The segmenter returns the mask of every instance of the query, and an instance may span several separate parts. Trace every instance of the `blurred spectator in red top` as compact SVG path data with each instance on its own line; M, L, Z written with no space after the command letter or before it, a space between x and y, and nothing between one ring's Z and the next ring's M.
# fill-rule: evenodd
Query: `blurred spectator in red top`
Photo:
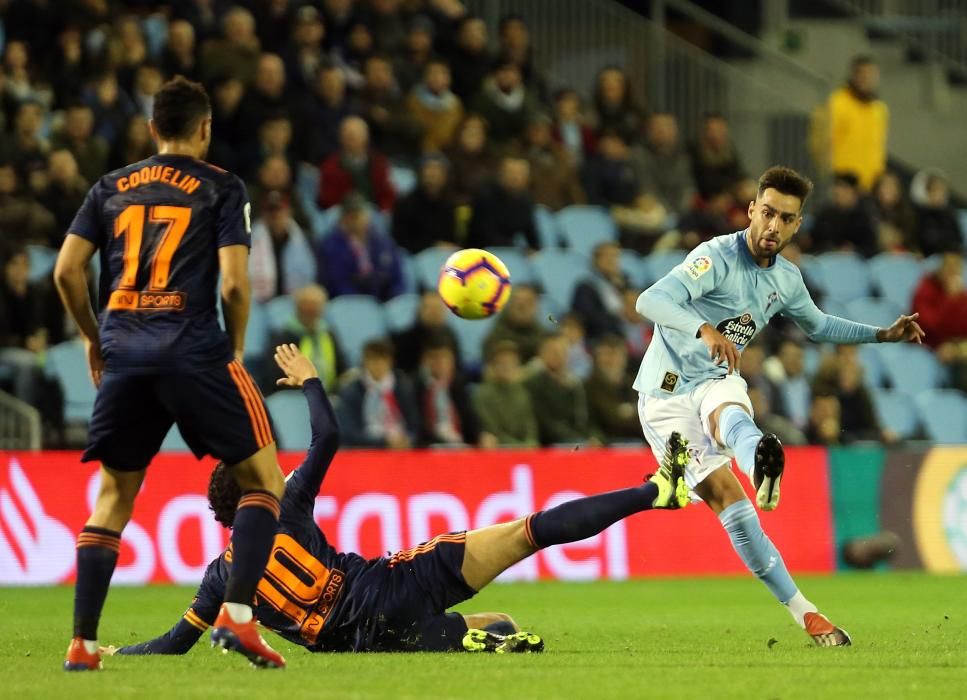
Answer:
M620 67L610 66L601 70L596 77L594 89L594 102L597 132L614 131L629 145L635 143L641 134L645 123L644 111L637 103L632 93L627 75Z
M918 286L913 299L912 310L920 315L918 320L926 334L923 342L934 349L939 360L951 368L951 384L963 391L967 391L967 294L964 283L964 257L958 253L945 253L937 271L925 277Z
M575 90L568 88L557 91L554 97L554 123L552 129L552 138L564 146L572 156L576 164L580 164L584 159L592 154L596 147L596 137L593 130L586 122L582 112L581 99Z
M708 113L703 118L700 135L692 150L692 164L695 183L701 196L706 199L715 193L731 189L746 177L738 152L731 139L729 125L724 116L718 113Z
M942 256L942 260L939 268L922 279L915 292L912 305L913 312L920 314L919 322L926 334L923 341L927 345L939 351L945 344L955 341L967 340L967 293L964 282L963 256L958 253L947 253Z
M477 443L479 431L466 382L460 375L454 350L447 335L431 333L424 344L420 364L416 378L416 389L422 417L421 442L426 445L473 445Z
M488 36L486 23L481 18L467 15L458 25L456 45L450 55L450 63L453 73L453 92L465 103L479 92L489 71L490 59L488 52Z
M200 76L200 72L194 27L188 21L181 19L176 19L169 24L167 42L161 56L161 64L165 79L170 79L179 74L191 80L197 80Z
M351 116L343 120L340 129L340 150L327 158L321 165L320 179L319 204L324 209L341 204L343 200L350 192L357 191L383 211L391 210L395 201L395 192L389 179L389 162L383 154L369 148L369 130L365 121L359 117Z

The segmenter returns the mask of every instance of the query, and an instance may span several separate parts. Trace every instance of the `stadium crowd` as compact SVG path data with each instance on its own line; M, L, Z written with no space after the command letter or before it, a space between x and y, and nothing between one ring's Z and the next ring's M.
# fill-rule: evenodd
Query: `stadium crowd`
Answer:
M346 445L398 448L426 445L542 445L642 441L631 382L652 330L633 308L646 278L634 272L648 260L745 227L755 185L723 114L706 114L698 134L681 134L676 116L644 105L633 78L616 66L602 66L592 86L553 86L534 63L526 17L503 16L495 35L456 0L191 1L11 0L1 4L0 131L0 387L41 409L48 446L65 445L60 381L44 368L48 349L73 337L50 281L50 263L90 185L108 171L152 154L148 125L154 91L177 73L204 83L212 97L214 126L209 160L245 179L253 207L251 270L254 304L291 310L266 326L262 347L294 341L312 356L336 396ZM853 252L861 265L889 256L918 261L923 277L901 311L918 310L944 377L937 383L967 390L967 303L961 255L964 245L944 174L929 169L915 176L909 195L896 173L849 166L849 155L833 158L836 169L829 192L819 192L801 234L785 255L802 266L821 306L828 284L808 263L831 252ZM874 410L868 362L855 347L815 352L796 328L780 319L743 352L742 367L760 423L790 444L899 439ZM427 251L462 247L515 248L531 261L553 246L540 222L579 204L600 208L618 235L588 248L583 274L567 299L554 298L539 284L516 283L510 302L483 339L480 352L468 353L440 298L411 272L416 258ZM348 348L346 328L327 323L326 306L343 295L370 295L390 313L392 299L419 293L412 319L384 337ZM869 102L874 91L859 60L838 102ZM267 394L275 389L265 356L245 358ZM270 306L282 296L292 304Z

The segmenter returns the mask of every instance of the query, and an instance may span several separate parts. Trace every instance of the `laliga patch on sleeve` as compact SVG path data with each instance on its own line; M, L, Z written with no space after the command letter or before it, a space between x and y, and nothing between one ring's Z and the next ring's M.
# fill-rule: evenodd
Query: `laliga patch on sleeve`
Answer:
M712 261L710 257L706 256L700 256L684 263L684 270L691 278L697 280L711 269L712 265Z

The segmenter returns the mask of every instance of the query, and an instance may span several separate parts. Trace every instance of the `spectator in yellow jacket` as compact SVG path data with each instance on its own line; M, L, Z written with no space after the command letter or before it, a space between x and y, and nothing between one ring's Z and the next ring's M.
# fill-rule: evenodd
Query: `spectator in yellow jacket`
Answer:
M884 102L878 98L876 93L879 82L879 68L870 56L858 56L851 62L851 72L847 84L832 93L828 102L830 165L832 172L853 172L858 178L862 189L869 192L876 179L885 171L886 165L889 110Z
M453 140L464 115L463 107L460 99L450 90L451 82L451 73L448 64L441 59L433 58L425 66L424 81L416 85L407 100L407 107L413 117L424 126L422 148L424 152L440 151L449 146Z

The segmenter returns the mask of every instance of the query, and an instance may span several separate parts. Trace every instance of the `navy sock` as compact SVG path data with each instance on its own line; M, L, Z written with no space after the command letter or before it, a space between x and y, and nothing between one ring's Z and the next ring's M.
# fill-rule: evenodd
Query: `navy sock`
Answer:
M120 547L120 533L99 527L86 526L78 536L76 547L76 560L77 578L75 588L74 615L74 636L93 641L97 640L97 628L110 583L118 558Z
M226 585L225 602L238 603L252 605L258 583L262 577L271 552L278 525L280 506L278 499L268 491L255 490L244 492L240 499L233 523L232 542L232 570Z
M653 502L658 495L658 487L655 483L647 482L642 485L569 501L553 508L533 514L526 519L525 528L528 538L535 547L540 548L577 541L596 535L614 523L635 513L652 508Z

